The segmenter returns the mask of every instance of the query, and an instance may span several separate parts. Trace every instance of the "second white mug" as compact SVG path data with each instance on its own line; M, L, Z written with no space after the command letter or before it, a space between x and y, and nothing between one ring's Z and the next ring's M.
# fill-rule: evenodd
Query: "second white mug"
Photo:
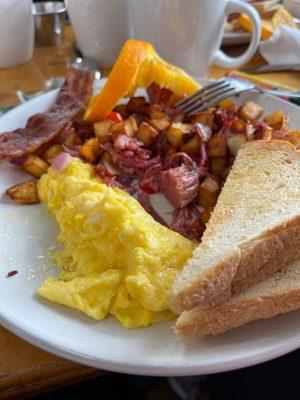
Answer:
M75 34L77 42L83 55L95 61L101 68L111 68L129 34L128 5L127 0L67 0L66 2L70 18Z
M207 73L209 66L213 63L229 68L237 68L247 63L257 50L261 33L261 25L259 15L255 9L249 5L236 0L129 0L130 10L131 33L134 38L151 42L162 57L168 61L184 69L195 77L203 77ZM220 49L226 17L230 13L246 13L252 22L253 30L251 42L247 50L241 56L233 58L226 55Z

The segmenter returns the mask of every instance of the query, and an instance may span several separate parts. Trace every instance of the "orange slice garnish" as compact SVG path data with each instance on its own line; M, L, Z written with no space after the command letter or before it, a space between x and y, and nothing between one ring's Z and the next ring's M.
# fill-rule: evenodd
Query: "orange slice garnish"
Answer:
M124 45L117 59L106 83L100 93L92 98L84 116L84 121L94 122L103 120L109 114L122 98L133 95L137 88L145 88L149 86L154 82L162 88L170 89L176 96L189 95L199 89L200 85L181 69L174 66L166 62L160 58L151 44L145 42L134 40L128 40Z

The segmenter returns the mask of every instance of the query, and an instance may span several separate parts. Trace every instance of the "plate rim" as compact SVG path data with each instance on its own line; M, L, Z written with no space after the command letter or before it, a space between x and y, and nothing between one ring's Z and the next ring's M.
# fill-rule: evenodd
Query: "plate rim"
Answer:
M131 362L127 363L111 361L106 357L98 358L91 357L81 352L76 352L70 348L66 347L51 340L51 336L46 334L38 329L30 330L26 324L24 329L18 322L18 318L5 316L0 310L0 321L1 325L18 336L31 344L48 352L75 362L96 368L103 369L115 372L128 373L140 375L159 376L182 376L217 373L242 368L268 361L288 353L300 347L300 336L292 338L282 343L278 343L274 346L266 349L261 349L258 353L245 355L236 355L232 360L223 359L217 363L211 361L209 364L182 366L175 365L167 367L150 366L139 361L134 364ZM51 101L58 89L45 93L25 103L33 105L40 102L42 98L49 97L49 101ZM14 113L18 113L24 105L23 103L0 117L0 121L7 118L13 118ZM296 105L289 103L289 107L294 109L300 110ZM272 99L275 97L268 95L261 95ZM202 80L202 82L207 82L207 80Z

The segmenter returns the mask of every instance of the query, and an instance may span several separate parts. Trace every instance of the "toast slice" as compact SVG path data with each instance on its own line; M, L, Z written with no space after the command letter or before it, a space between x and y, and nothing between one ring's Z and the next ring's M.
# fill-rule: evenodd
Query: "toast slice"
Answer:
M210 310L202 310L198 307L182 313L176 322L175 331L178 335L184 338L192 338L199 336L210 334L215 335L236 327L243 325L255 320L269 318L278 314L289 312L300 308L300 258L289 266L244 291L234 295L227 301L220 305Z
M177 313L198 306L203 309L212 308L230 298L233 293L238 292L264 279L288 263L300 257L300 153L288 142L276 140L257 140L246 144L239 152L227 179L208 224L201 243L195 250L192 257L180 273L176 276L170 295L170 307Z

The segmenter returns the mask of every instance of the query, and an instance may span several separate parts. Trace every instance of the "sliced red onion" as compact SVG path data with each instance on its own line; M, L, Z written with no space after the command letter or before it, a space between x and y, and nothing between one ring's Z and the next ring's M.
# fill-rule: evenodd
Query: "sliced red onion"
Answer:
M69 153L63 152L62 152L53 159L51 163L52 168L58 172L65 170L70 163L72 158Z

